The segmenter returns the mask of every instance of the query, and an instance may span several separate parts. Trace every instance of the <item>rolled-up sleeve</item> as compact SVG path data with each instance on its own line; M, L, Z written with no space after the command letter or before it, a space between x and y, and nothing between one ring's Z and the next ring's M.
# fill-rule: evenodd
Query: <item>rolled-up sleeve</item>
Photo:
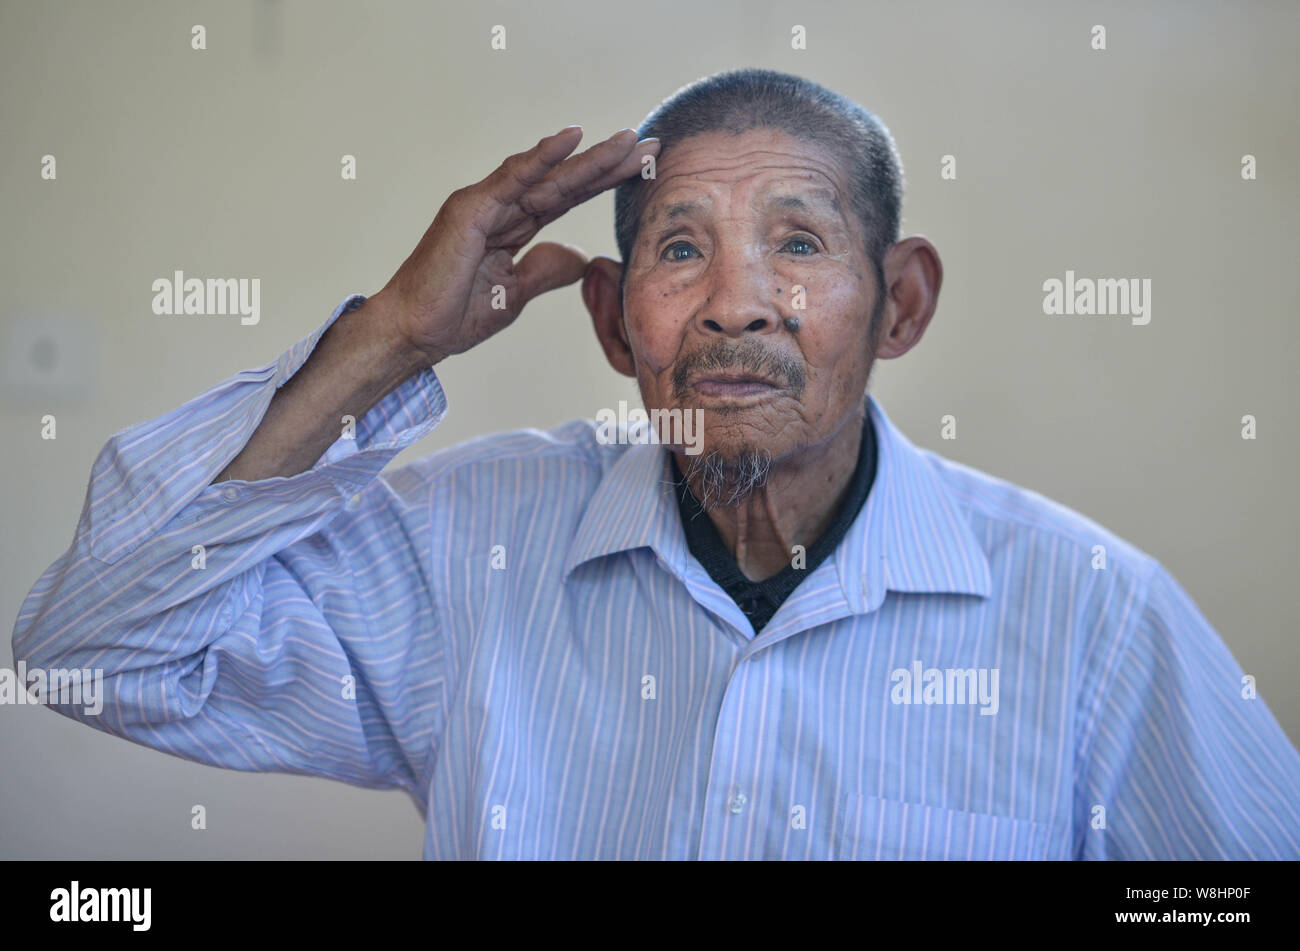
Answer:
M443 679L441 645L429 586L428 489L409 468L380 475L392 457L433 430L446 413L446 397L431 367L417 372L375 405L308 470L290 477L210 483L249 441L277 389L299 369L331 323L366 300L355 294L344 301L321 327L264 368L242 371L165 416L130 427L111 438L96 458L72 544L39 578L22 605L13 634L14 659L32 669L76 669L102 677L102 694L91 703L51 703L60 713L135 742L215 766L320 775L371 788L402 787L424 802L427 767L441 717Z
M1300 857L1300 757L1256 688L1192 600L1163 567L1157 566L1151 576L1145 608L1125 643L1112 654L1093 706L1095 711L1077 785L1078 857L1090 859L1292 859Z

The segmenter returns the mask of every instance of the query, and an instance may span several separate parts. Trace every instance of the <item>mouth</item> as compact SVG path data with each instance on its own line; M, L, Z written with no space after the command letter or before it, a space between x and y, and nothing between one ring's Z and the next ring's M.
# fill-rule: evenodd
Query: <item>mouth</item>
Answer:
M738 398L764 395L774 393L782 389L777 383L757 374L738 372L730 373L708 373L695 378L689 385L699 394L707 397Z

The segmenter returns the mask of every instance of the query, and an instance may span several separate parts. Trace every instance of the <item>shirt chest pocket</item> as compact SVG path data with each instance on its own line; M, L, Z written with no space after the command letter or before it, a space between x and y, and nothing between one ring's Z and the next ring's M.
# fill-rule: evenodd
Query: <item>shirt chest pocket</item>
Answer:
M973 860L1044 859L1065 857L1056 853L1060 844L1058 831L1049 824L997 815L968 812L849 793L842 798L834 836L836 860L914 860L937 859Z

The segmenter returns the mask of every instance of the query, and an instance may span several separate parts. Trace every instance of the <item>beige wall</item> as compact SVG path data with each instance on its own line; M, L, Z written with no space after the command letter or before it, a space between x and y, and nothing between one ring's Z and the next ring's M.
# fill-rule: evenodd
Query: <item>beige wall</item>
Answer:
M113 432L170 410L240 369L264 364L319 325L346 293L375 291L410 250L445 196L562 125L583 123L588 144L640 119L678 86L716 70L750 64L793 71L833 87L877 112L895 132L908 175L904 230L926 234L943 253L946 275L937 318L917 350L876 370L874 392L912 441L1045 494L1092 517L1165 563L1220 632L1294 741L1300 741L1296 477L1300 428L1292 363L1300 340L1295 271L1300 203L1295 4L1129 3L570 3L276 2L212 3L0 3L0 275L3 279L3 521L0 545L0 665L11 665L8 634L24 594L71 540L93 458ZM400 793L374 793L320 780L223 772L165 757L31 707L0 707L2 758L28 767L0 769L0 857L419 857L423 822ZM451 405L444 425L394 464L487 431L554 424L637 396L604 362L574 287L534 302L512 330L439 368ZM180 268L193 275L261 278L261 322L153 316L150 283ZM1044 316L1041 282L1065 274L1152 279L1152 322ZM612 255L612 194L602 195L542 233ZM31 349L42 328L55 328L57 369ZM189 830L191 804L208 806L209 831ZM67 382L33 399L33 381L63 374ZM359 180L341 181L340 156L357 155ZM39 418L56 411L58 439L41 440ZM207 26L207 51L190 50L191 24ZM1107 26L1107 51L1089 49L1091 25ZM488 49L494 23L507 26L507 51ZM939 418L957 416L958 440L940 440ZM809 49L789 49L793 24L807 27ZM1240 159L1255 154L1259 180L1242 181ZM39 178L42 155L57 157L57 181ZM942 155L956 156L958 179L940 180ZM1258 418L1258 439L1240 438L1242 415Z

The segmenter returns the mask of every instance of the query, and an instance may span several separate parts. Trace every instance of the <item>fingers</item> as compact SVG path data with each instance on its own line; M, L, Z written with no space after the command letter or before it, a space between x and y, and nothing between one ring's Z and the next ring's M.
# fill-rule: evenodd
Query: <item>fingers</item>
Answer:
M564 158L577 142L573 136L581 127L572 126L541 141L534 149L511 156L493 173L476 186L496 205L498 213L481 221L478 226L488 246L506 249L512 254L529 242L538 231L573 207L640 172L644 156L657 154L659 139L637 142L635 130L625 129L578 155Z
M636 141L634 130L624 130L581 154L570 158L521 196L518 203L523 211L537 220L539 227L554 220L575 206L641 172L643 156L657 154L659 139Z
M480 183L494 197L503 204L509 204L515 201L529 189L544 179L576 147L582 136L582 127L574 125L543 138L531 149L510 156L492 173Z
M539 242L513 266L520 283L521 307L534 297L551 290L571 284L584 276L589 259L585 253L575 246L553 242Z

